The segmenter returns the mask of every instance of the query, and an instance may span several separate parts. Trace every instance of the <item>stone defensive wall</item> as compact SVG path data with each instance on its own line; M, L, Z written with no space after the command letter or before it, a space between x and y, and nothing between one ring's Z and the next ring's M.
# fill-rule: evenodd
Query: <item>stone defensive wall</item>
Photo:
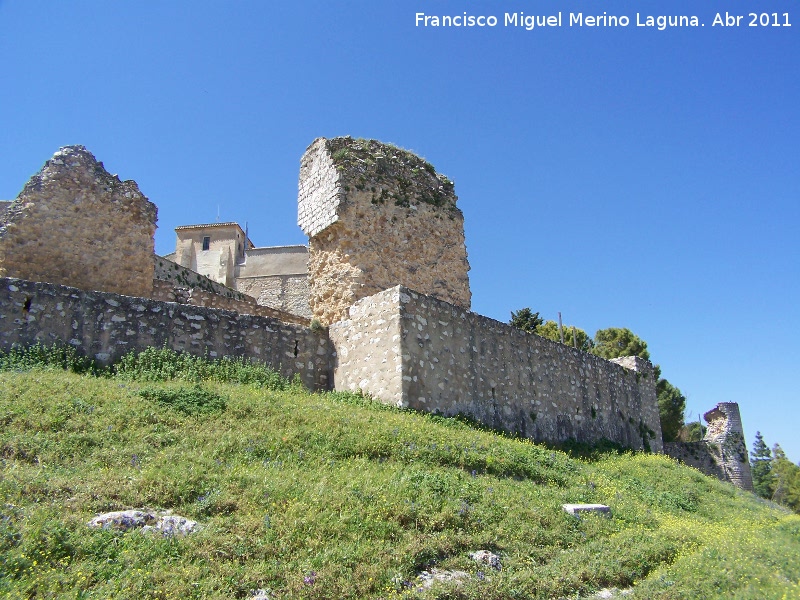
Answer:
M309 237L309 303L312 314L326 325L347 317L349 307L358 300L397 285L404 285L467 309L471 302L462 212L457 206L453 182L437 172L429 163L409 152L374 140L355 140L349 137L331 139L319 138L310 145L301 160L298 202L298 224Z
M272 318L104 292L88 292L72 287L0 277L0 348L7 350L14 346L26 346L39 342L46 345L58 342L74 346L80 353L106 365L112 363L131 350L142 350L148 347L165 347L211 358L240 356L270 365L288 378L298 374L309 389L330 389L329 358L334 351L323 330L317 333L306 327Z
M363 390L387 403L450 416L468 414L481 423L537 441L562 442L570 439L590 443L606 439L637 449L647 448L660 453L663 448L653 369L649 362L632 356L612 362L476 314L449 303L398 286L357 302L350 310L349 319L332 324L328 330L336 352L333 374L336 389Z
M153 286L153 259L157 209L140 191L134 181L122 181L116 176L108 173L101 162L82 146L67 146L59 150L27 183L19 195L6 209L0 220L0 276L12 277L70 285L85 290L99 289L137 296L150 296Z

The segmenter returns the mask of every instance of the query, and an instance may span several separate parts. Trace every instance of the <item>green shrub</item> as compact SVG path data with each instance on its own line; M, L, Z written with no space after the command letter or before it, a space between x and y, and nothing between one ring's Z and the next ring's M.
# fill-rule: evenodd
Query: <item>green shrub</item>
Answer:
M7 352L0 350L0 370L60 369L77 373L97 373L102 372L103 368L97 365L93 360L79 355L74 347L57 343L48 346L37 342L36 344L22 348L17 346Z
M221 412L225 410L227 403L225 398L214 392L205 389L199 385L191 387L180 387L172 389L166 388L144 388L139 391L139 395L149 400L170 408L187 415L193 415L206 413Z
M253 384L272 391L282 391L297 385L296 381L291 382L269 366L252 362L242 357L236 358L225 357L219 360L212 360L164 348L151 348L138 352L131 352L122 357L115 367L116 376L126 379L151 382L176 380L192 382L211 381L227 383Z

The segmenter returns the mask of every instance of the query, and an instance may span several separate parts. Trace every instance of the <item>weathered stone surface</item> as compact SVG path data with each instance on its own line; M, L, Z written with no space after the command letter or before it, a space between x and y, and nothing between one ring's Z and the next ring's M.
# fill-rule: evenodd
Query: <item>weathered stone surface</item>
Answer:
M419 587L426 589L432 588L434 584L439 583L457 585L471 578L470 574L463 571L453 570L442 570L434 568L429 571L422 571L418 576Z
M486 550L479 550L469 554L469 557L480 564L484 564L496 570L501 570L502 568L500 557L498 555Z
M724 402L718 404L715 408L704 414L704 418L707 422L708 426L704 440L710 445L718 445L721 462L721 466L726 475L726 479L742 489L753 491L752 476L738 404L734 402Z
M612 598L622 597L630 595L634 592L633 588L620 589L618 588L605 588L600 590L591 596L590 597L591 600L604 600Z
M462 214L458 208L452 182L436 172L430 164L409 152L372 140L354 140L350 138L318 139L308 148L301 161L298 203L298 224L309 237L309 302L312 314L326 324L345 318L349 307L358 300L399 284L405 285L467 309L471 301Z
M131 350L143 350L148 347L166 347L212 358L243 357L270 365L287 377L299 374L303 383L311 389L328 389L331 346L324 331L316 332L307 327L283 322L275 318L241 314L229 311L100 292L88 292L69 287L0 277L0 348L7 350L14 345L25 346L40 342L47 345L57 342L73 345L81 354L95 359L102 364L110 364Z
M154 240L157 208L142 195L134 181L122 181L115 175L110 175L96 158L82 146L68 146L59 150L27 184L14 202L7 207L0 223L0 276L13 277L63 284L86 290L100 290L135 296L149 297L152 291Z
M595 513L607 515L611 516L611 510L608 506L600 504L563 504L562 507L567 514L578 515L582 513Z
M703 415L709 425L703 440L698 442L673 442L664 444L664 450L666 454L708 475L731 483L750 492L753 488L752 477L738 405L732 402L719 403L716 408Z
M142 533L159 533L166 537L186 535L195 531L198 526L197 522L184 517L166 512L157 512L140 509L124 510L101 514L89 521L88 525L92 527L125 531L138 528Z
M332 324L328 331L338 354L334 365L334 383L336 390L364 390L386 403L451 416L464 413L489 426L512 432L536 441L560 442L570 439L591 443L607 439L635 449L662 450L661 432L652 365L638 357L627 362L631 369L546 339L399 286L357 302L350 310L350 319Z

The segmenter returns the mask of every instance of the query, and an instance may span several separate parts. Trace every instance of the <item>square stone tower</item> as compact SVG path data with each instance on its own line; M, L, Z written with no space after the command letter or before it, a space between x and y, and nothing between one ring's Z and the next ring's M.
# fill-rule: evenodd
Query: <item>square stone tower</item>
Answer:
M462 212L457 206L453 183L424 160L410 152L377 141L340 137L331 139L319 138L311 144L301 159L298 204L298 224L309 237L309 303L314 317L327 324L346 318L350 306L358 300L399 284L469 310L471 301Z
M235 287L235 267L245 260L246 252L254 247L238 223L232 222L180 226L175 229L177 238L174 262L229 287Z

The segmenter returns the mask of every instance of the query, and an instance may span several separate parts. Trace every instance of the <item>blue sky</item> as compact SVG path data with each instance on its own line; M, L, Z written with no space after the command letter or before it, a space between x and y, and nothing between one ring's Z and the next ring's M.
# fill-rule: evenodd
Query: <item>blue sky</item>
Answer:
M245 222L256 245L306 243L295 222L299 157L315 137L345 135L380 139L417 152L454 181L465 223L474 311L503 321L524 306L589 331L611 326L628 327L646 340L665 377L685 393L692 419L724 400L740 402L748 446L759 429L769 444L780 443L791 459L800 460L798 365L800 269L800 4L784 0L761 2L456 0L349 1L72 1L0 0L0 198L9 200L61 145L83 144L123 179L133 179L159 208L158 253L174 250L174 226L218 219ZM497 27L415 27L416 12L432 15L495 15ZM505 12L562 16L562 27L526 29L502 26ZM636 13L643 22L648 14L696 15L704 27L636 27ZM569 27L569 13L629 16L628 27ZM792 27L749 27L748 9L787 15ZM711 26L717 12L744 16L739 27Z

